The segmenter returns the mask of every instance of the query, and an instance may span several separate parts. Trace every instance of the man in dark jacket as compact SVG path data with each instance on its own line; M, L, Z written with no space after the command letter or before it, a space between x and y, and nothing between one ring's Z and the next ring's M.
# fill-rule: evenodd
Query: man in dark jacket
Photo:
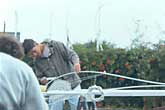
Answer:
M41 84L45 84L48 82L47 77L57 77L63 75L67 73L74 72L74 71L77 72L74 74L63 76L62 79L67 81L71 84L71 88L74 89L80 88L80 79L78 75L76 73L80 72L81 68L80 69L79 59L78 55L72 50L66 47L63 43L55 41L46 42L40 43L36 43L34 40L30 39L25 39L23 43L24 50L27 55L32 58L35 59L36 69L36 73L35 73L38 79ZM76 110L78 102L78 96L74 96L76 97L71 97L69 100L70 105L72 110ZM62 101L62 102L55 105L53 106L57 106L52 108L54 109L60 110L64 109L62 108L64 101Z

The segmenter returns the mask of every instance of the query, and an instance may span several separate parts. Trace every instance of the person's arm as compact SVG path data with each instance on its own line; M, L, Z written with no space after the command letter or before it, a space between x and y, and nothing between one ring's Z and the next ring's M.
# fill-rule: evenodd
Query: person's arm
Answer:
M43 96L40 89L39 84L36 77L31 69L27 71L26 69L26 72L30 72L26 74L28 74L28 78L29 78L27 82L26 82L25 97L25 103L23 108L25 108L22 110L48 110L48 105L47 105Z
M37 65L34 60L26 55L26 56L24 56L23 61L29 65L33 70L35 72L35 74L40 84L45 85L48 82L47 79L43 76L43 73L42 73L42 68L40 68ZM39 68L39 69L38 69Z
M51 43L52 45L55 49L56 50L62 52L62 54L63 58L67 61L69 61L74 65L74 69L78 74L81 70L79 60L79 56L77 54L74 50L70 49L67 47L61 42L53 41L52 39Z
M67 56L69 61L71 61L74 66L74 70L78 73L82 70L81 69L79 61L79 57L75 51L71 49L70 49L63 44L64 50L65 48L66 56Z
M45 85L47 82L48 84L48 82L47 78L43 75L43 69L36 64L35 69L35 74L38 80L38 81L41 85Z

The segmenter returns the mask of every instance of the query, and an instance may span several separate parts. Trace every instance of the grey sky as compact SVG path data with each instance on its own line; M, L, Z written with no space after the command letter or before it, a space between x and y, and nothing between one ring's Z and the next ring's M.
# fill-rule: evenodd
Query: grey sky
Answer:
M165 37L163 36L165 28L165 6L164 8L165 0L0 0L1 4L0 5L0 31L3 31L3 21L6 20L6 31L16 31L15 22L15 10L18 16L18 21L17 30L21 32L21 41L25 38L33 38L38 41L41 41L49 37L51 32L51 38L61 41L65 43L66 41L66 26L69 30L70 39L72 43L79 42L86 42L92 40L96 38L96 34L99 27L98 24L98 9L99 5L103 5L100 11L101 14L100 19L101 24L100 28L101 30L101 34L99 40L106 40L115 43L119 46L128 46L134 37L134 32L137 26L135 22L139 21L140 27L140 31L144 33L145 38L144 36L143 40L147 41L158 42L159 39Z

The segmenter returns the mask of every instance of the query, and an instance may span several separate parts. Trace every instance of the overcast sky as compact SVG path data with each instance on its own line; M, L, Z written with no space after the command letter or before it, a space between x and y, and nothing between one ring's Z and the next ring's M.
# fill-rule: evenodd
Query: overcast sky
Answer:
M16 30L21 32L21 41L25 38L32 38L38 41L41 41L47 38L49 38L64 42L66 42L66 37L67 27L70 37L71 43L79 42L81 43L93 40L96 38L100 40L107 40L108 42L112 42L121 47L125 47L130 45L131 41L135 37L134 33L138 25L140 32L144 34L143 40L152 42L156 43L160 39L164 39L165 35L165 0L0 0L0 31L3 31L3 22L6 21L6 31L16 31ZM100 37L96 36L100 27L101 33L100 31ZM98 24L98 16L100 13L100 26ZM100 6L101 6L100 11L98 11ZM17 26L16 23L16 17L17 19ZM17 13L17 17L15 16Z

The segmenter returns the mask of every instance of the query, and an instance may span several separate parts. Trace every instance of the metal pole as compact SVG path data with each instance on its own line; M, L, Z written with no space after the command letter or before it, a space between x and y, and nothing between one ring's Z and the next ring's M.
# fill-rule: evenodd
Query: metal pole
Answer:
M3 31L5 34L6 30L5 32L6 26L5 20L4 22L4 31Z
M17 11L15 11L15 38L19 39L17 38L18 36L17 35L17 31L18 19Z

